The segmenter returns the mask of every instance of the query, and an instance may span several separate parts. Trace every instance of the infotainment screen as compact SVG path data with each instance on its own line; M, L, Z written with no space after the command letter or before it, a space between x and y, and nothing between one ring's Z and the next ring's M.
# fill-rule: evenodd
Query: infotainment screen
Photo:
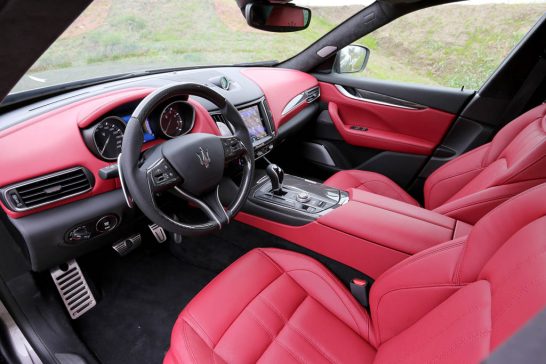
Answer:
M253 142L257 141L267 136L267 132L263 123L261 119L259 110L258 105L256 105L240 110L239 111L246 126L249 131L250 136Z

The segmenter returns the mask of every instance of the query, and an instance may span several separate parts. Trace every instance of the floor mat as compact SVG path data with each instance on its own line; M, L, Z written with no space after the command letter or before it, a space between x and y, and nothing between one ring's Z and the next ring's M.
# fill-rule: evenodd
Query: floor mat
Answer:
M233 222L216 233L196 238L184 238L181 244L170 243L145 245L121 259L109 249L78 259L84 271L102 296L96 307L74 322L76 330L92 352L105 364L145 364L161 363L169 344L172 327L179 313L192 298L217 274L246 252L257 247L273 247L297 251L311 256L325 264L345 284L352 278L365 278L362 273L267 233L237 222Z
M168 247L164 247L142 248L121 259L107 252L89 258L82 262L82 267L102 296L98 305L82 317L74 322L77 332L102 363L109 364L129 363L134 364L144 363L148 364L161 363L169 345L171 328L182 309L218 272L182 263L168 251Z

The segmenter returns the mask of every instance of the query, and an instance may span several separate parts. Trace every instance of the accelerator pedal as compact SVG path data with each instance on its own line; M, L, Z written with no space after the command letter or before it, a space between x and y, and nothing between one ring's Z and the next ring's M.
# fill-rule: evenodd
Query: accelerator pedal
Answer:
M153 235L157 242L158 243L162 243L166 241L167 239L167 235L164 229L156 224L150 224L148 226Z
M66 308L69 313L71 318L75 319L81 316L96 305L96 301L77 262L74 260L70 260L66 265L57 268L51 269L50 273Z

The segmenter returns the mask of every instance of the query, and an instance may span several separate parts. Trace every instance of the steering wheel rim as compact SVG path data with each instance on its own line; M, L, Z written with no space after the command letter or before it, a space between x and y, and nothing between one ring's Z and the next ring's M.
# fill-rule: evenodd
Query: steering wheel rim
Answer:
M220 94L206 86L194 83L176 83L157 89L142 100L133 113L127 124L122 144L122 152L117 159L121 182L128 204L134 202L151 221L169 231L188 236L200 235L221 229L223 225L229 223L242 207L249 193L254 172L254 156L252 144L248 131L237 109ZM215 104L233 127L234 136L222 137L210 134L192 133L169 140L155 147L144 155L141 151L144 142L143 123L152 111L163 102L176 97L187 97L190 95L199 96ZM209 217L207 222L193 224L180 222L164 213L156 204L154 194L167 190L198 207ZM240 158L244 160L242 181L235 199L224 209L218 195L219 185L224 174L224 164ZM159 182L160 176L167 176L163 182Z

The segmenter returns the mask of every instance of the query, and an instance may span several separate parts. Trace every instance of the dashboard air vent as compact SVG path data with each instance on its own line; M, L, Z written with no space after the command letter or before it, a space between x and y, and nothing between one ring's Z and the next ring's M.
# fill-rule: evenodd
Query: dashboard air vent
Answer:
M211 115L213 119L216 123L220 123L227 124L227 123L223 114L213 114Z
M2 196L9 207L15 211L24 211L81 194L91 190L93 183L93 178L90 172L81 167L74 168L54 173L23 182L7 187L2 190Z
M212 114L211 116L217 125L220 132L222 136L230 136L233 134L232 133L225 118L223 114Z
M318 99L320 96L320 89L319 87L315 87L306 91L306 99L307 103L311 103Z

